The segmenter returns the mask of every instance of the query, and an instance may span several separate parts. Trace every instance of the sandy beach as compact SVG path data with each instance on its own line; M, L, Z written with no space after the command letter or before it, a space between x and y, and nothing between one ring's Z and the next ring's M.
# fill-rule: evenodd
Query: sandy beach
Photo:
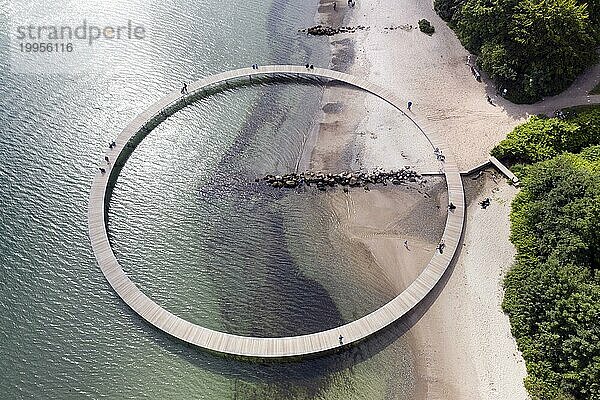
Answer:
M369 28L352 34L339 34L329 38L333 55L330 67L363 77L390 89L413 104L413 112L446 139L460 168L466 170L487 160L490 149L512 129L540 106L514 106L496 98L490 85L475 81L466 63L468 55L452 32L434 12L430 1L408 1L377 0L358 1L353 9L339 1L334 12L332 2L321 1L316 23L334 26L365 26ZM487 171L477 178L464 178L468 207L463 247L443 290L429 309L407 332L415 362L417 381L416 399L528 399L523 383L526 372L524 363L511 334L508 319L501 310L503 274L512 264L514 249L508 239L510 203L518 190L507 184L498 173ZM347 88L331 87L325 89L318 135L310 162L310 168L328 170L384 167L391 169L409 165L421 172L435 171L438 165L420 136L401 121L397 113L372 96ZM420 230L411 225L409 215L414 214L425 220L432 211L406 200L400 207L391 195L373 191L352 196L351 207L347 207L345 231L348 237L360 242L370 250L385 279L400 290L415 277L426 263L441 235L441 229ZM378 217L394 221L406 231L383 237L369 231L364 215L375 221ZM430 20L437 31L432 37L418 31L417 23L422 17ZM408 240L416 247L414 252L405 252L403 240L411 230L422 233ZM477 203L487 196L492 199L491 206L484 210ZM340 218L344 221L343 207L332 203ZM394 216L385 208L395 206L410 213L394 210ZM487 94L494 97L496 107L487 103ZM445 204L443 197L438 196L438 204Z
M510 331L509 319L501 310L502 292L501 279L513 260L514 249L508 240L510 203L517 190L496 173L488 173L475 181L465 178L466 195L469 202L463 248L448 281L436 301L410 331L418 366L420 390L426 399L524 399L528 397L522 382L526 374L525 365ZM489 208L483 210L478 203L486 197L493 199Z

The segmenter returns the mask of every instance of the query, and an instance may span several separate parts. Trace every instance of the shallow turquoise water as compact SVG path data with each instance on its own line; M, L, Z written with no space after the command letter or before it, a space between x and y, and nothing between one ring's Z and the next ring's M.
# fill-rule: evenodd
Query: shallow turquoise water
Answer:
M21 74L10 64L7 46L1 46L0 162L0 306L2 318L0 325L0 392L3 398L156 398L259 399L270 398L375 399L409 398L414 384L410 351L396 328L348 352L319 359L285 364L251 363L222 358L174 341L140 320L109 288L94 260L87 237L86 210L90 183L104 148L131 119L167 91L185 81L254 63L311 63L326 67L329 59L325 41L297 34L297 29L311 24L316 4L295 2L138 1L131 3L58 3L59 16L118 18L124 14L152 26L151 40L121 60L128 68L76 76ZM264 83L220 92L177 113L152 132L134 152L118 180L111 203L109 228L116 255L136 283L162 305L193 321L230 332L274 336L304 333L335 326L368 312L389 299L389 294L373 283L374 276L348 277L344 272L350 264L365 261L331 230L332 214L314 193L286 196L259 189L249 181L267 172L284 172L294 167L302 151L303 138L310 132L322 87L309 84ZM14 21L0 14L0 29L9 31ZM44 16L44 7L29 4L31 15ZM100 57L82 62L111 64L111 58ZM23 5L11 2L9 10Z

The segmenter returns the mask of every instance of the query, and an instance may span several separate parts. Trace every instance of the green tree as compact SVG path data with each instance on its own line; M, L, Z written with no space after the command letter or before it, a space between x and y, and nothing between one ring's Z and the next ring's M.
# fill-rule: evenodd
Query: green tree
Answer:
M567 87L583 69L596 60L595 49L600 42L599 1L553 0L436 0L435 6L442 17L450 22L464 46L470 51L479 55L478 64L500 87L508 89L508 98L516 102L532 102L544 96L555 94Z
M464 0L434 0L434 9L440 16L444 21L451 22L455 13L457 12L464 2Z
M509 29L509 40L513 43L511 47L515 50L511 55L517 58L522 66L522 90L529 97L533 99L563 90L588 65L595 60L595 43L589 23L586 4L580 5L574 0L523 0L516 6Z
M504 45L493 43L486 43L481 48L481 57L480 64L481 68L489 74L490 78L496 81L505 83L508 82L513 82L517 80L518 76L517 70L519 67L516 61L510 57L508 52Z
M556 118L544 118L533 116L524 124L518 126L506 136L508 137L500 142L492 151L492 155L500 159L506 160L510 163L529 163L541 161L549 159L565 151L573 149L572 143L577 135L579 130L579 126L575 124Z
M591 145L600 144L600 106L576 112L567 112L567 119L549 118L534 116L527 122L518 126L508 134L506 139L500 142L492 151L492 155L509 163L531 163L546 160L565 152L576 153Z
M456 15L456 26L457 34L463 45L470 51L479 55L482 46L486 43L502 43L506 42L508 31L508 26L515 7L518 3L518 0L466 0Z
M567 153L526 168L521 191L513 202L511 214L511 239L517 250L516 262L505 278L505 293L503 308L508 313L514 335L526 361L528 374L525 385L534 400L575 399L600 400L600 236L596 233L600 220L600 145L584 150L580 156Z

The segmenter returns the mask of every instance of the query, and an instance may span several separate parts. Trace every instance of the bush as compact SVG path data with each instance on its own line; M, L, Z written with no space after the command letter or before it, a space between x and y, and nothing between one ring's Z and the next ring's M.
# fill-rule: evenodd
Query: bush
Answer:
M519 163L531 163L546 160L565 152L576 153L591 145L600 144L600 106L576 112L569 112L566 119L538 117L531 117L529 121L516 127L512 132L491 151L492 155L510 164Z
M492 80L504 82L515 81L518 77L517 67L519 66L510 60L507 49L501 44L487 43L481 46L481 55L478 61L480 68L487 72Z
M581 139L584 143L595 144L600 142L600 106L594 106L590 108L585 108L578 111L568 112L568 120L573 123L581 127L582 131L585 133L585 137Z
M454 15L460 7L464 2L466 0L434 0L434 9L442 19L448 22L452 21Z
M495 157L509 163L529 163L541 161L549 159L573 147L569 144L577 134L579 128L577 125L555 118L543 118L534 116L526 123L518 126L506 136L508 137L502 141L492 150L491 154Z
M509 316L513 333L526 361L528 374L525 383L532 399L600 399L600 237L597 233L600 219L600 145L585 150L582 155L564 154L549 160L526 167L526 173L521 182L522 189L513 202L511 214L511 240L517 249L516 262L505 278L505 294L503 308Z
M580 154L580 157L585 160L594 163L593 165L600 167L600 146L590 146L582 151Z
M431 25L429 21L425 19L422 19L418 21L420 31L429 35L432 35L435 31L434 27Z

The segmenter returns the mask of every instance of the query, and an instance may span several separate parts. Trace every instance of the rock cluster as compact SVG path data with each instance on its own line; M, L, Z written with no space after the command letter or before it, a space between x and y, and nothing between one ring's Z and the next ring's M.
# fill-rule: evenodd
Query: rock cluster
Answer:
M411 31L413 28L413 26L409 24L405 24L403 25L399 25L395 26L393 25L389 27L385 27L382 29L387 30L395 30L399 29L407 31Z
M316 25L317 26L310 27L306 29L300 29L299 32L304 32L310 35L321 36L332 36L336 34L345 33L354 33L358 30L364 30L369 28L361 25L355 27L345 26L340 27L336 28L328 26Z
M396 171L392 170L390 171L376 170L372 172L346 172L335 174L309 171L301 173L294 173L283 175L267 175L261 179L272 187L279 188L295 188L301 186L310 186L314 184L319 190L326 190L326 187L344 186L345 191L349 187L357 187L361 186L368 190L368 184L381 184L386 185L389 183L397 185L407 182L411 182L426 183L425 179L407 166L403 169ZM261 181L257 177L256 182Z

